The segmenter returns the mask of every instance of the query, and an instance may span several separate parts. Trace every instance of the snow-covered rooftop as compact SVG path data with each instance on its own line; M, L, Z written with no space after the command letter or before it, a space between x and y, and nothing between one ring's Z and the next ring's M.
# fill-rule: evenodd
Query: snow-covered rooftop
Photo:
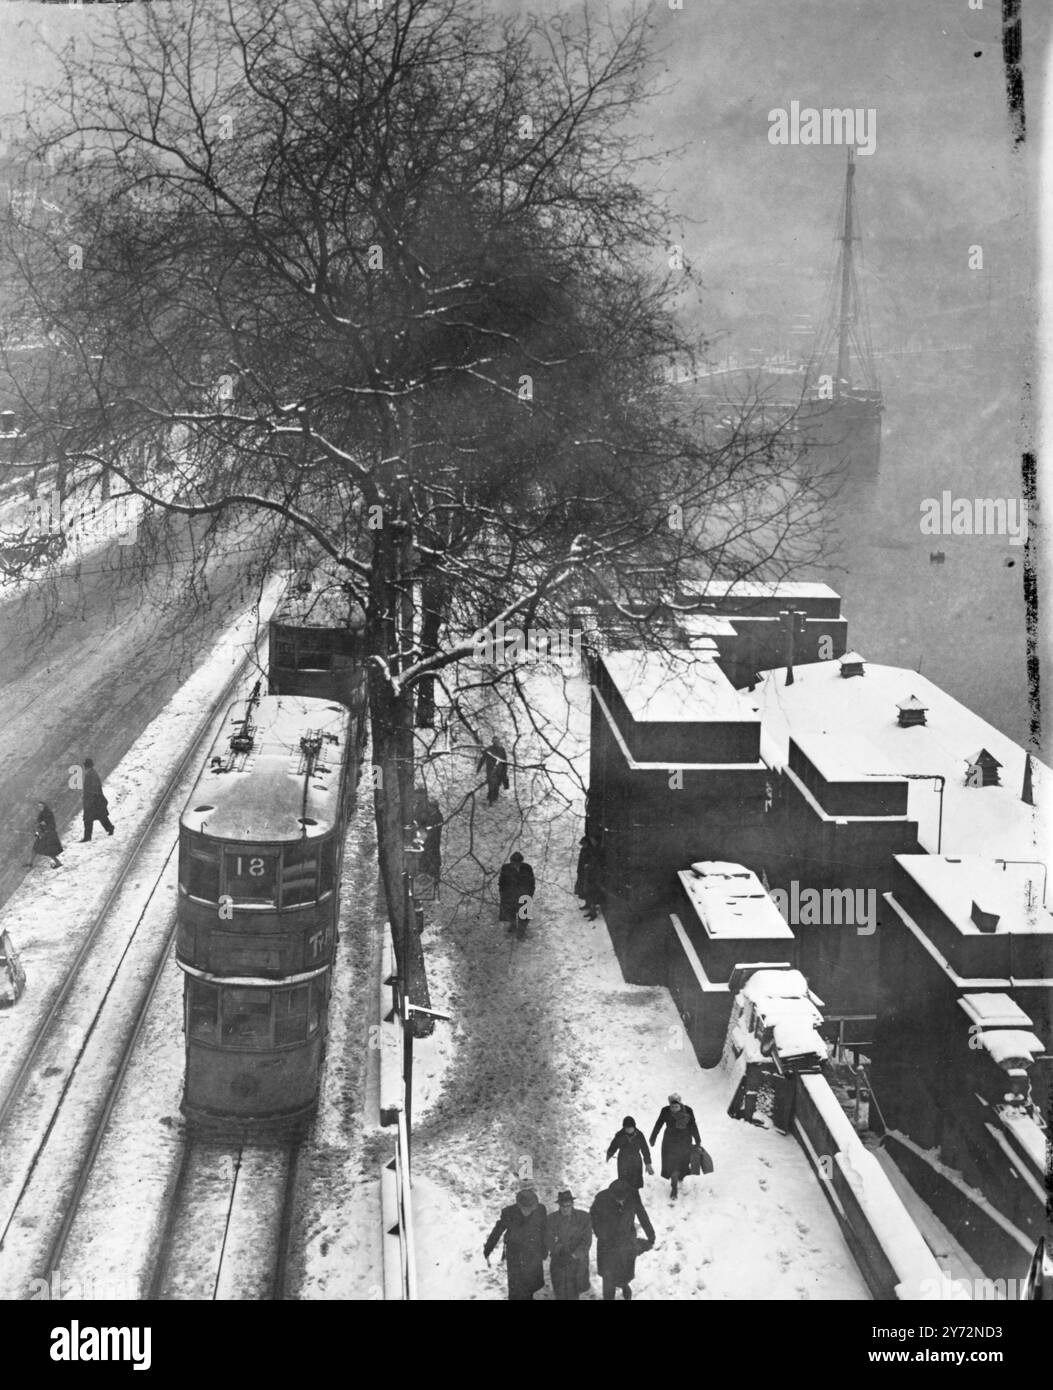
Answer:
M795 684L785 686L785 667L766 672L749 697L763 719L762 751L777 766L786 766L790 736L804 746L813 735L838 735L845 768L853 771L910 774L936 774L946 779L942 801L942 852L1046 860L1052 840L1049 805L1053 771L1032 757L1032 807L1021 800L1026 751L916 671L867 663L863 677L843 679L839 660L794 665ZM919 824L919 841L931 853L936 852L941 798L937 780L913 780L908 788L908 816ZM980 747L989 750L1001 764L1001 786L966 786L967 766ZM914 695L927 710L927 723L902 728L897 721L897 706Z
M1044 1051L1044 1046L1038 1037L1031 1031L1001 1029L1003 1030L984 1031L979 1034L980 1045L988 1052L996 1063L1003 1066L1008 1062L1021 1061L1027 1066L1038 1055Z
M690 592L700 597L708 595L723 597L739 595L745 598L770 597L787 598L827 598L839 600L839 594L826 584L813 582L791 581L772 582L739 580L735 581L724 581L708 580L690 586Z
M809 731L793 736L801 750L827 783L845 782L853 783L866 780L868 774L881 773L893 778L896 771L877 749L867 749L850 733L820 733Z
M969 1018L984 1028L1030 1028L1033 1021L1013 998L1003 992L977 992L965 994L958 999L959 1006Z
M693 646L696 639L723 637L734 638L737 634L732 622L729 618L711 613L699 613L683 614L677 613L676 618L677 623Z
M666 723L737 722L758 723L758 717L751 705L733 686L712 659L691 650L680 649L673 651L619 651L604 653L602 660L631 717L637 722Z
M1011 864L1003 866L982 855L954 857L922 855L895 855L896 860L962 935L983 935L971 916L974 903L984 912L998 915L994 934L1047 934L1053 937L1053 913L1041 905L1043 879L1040 867Z
M756 875L740 865L728 865L705 860L706 872L700 875L695 866L678 874L686 894L710 938L792 939L794 935ZM729 874L722 873L724 869L732 870Z
M798 969L776 970L764 969L755 971L745 983L741 992L744 996L756 1002L768 998L810 998L810 991L805 977Z

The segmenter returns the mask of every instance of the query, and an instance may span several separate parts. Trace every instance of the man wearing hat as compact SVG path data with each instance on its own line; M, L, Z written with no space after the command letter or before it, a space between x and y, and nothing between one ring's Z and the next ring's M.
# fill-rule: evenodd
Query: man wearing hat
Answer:
M577 1301L581 1293L588 1291L590 1286L589 1255L592 1239L592 1229L588 1213L574 1207L574 1196L568 1189L558 1193L556 1210L549 1214L547 1225L551 1284L557 1301Z
M614 1137L606 1153L607 1161L617 1153L617 1175L638 1190L644 1188L643 1173L645 1167L648 1175L653 1175L650 1150L641 1132L637 1129L634 1117L627 1116L623 1119L622 1128Z
M532 1189L523 1189L518 1193L514 1204L503 1209L484 1246L483 1255L489 1264L489 1257L503 1234L507 1272L509 1301L531 1301L535 1292L544 1286L543 1262L547 1251L547 1213Z

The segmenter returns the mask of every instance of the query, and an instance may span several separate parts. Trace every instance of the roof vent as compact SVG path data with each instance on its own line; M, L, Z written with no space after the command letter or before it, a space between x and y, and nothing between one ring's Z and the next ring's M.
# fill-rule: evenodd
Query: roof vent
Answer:
M975 900L972 903L970 916L979 931L985 933L994 933L997 929L1000 914L983 910Z
M973 758L968 760L968 768L965 778L965 785L971 787L1000 786L999 770L1003 765L985 749L981 749Z
M908 727L916 725L925 725L927 722L926 718L927 708L918 700L916 696L912 695L905 701L901 702L897 705L898 713L898 724L902 727Z
M852 652L844 655L840 661L840 674L842 678L847 678L864 675L864 659L858 652Z

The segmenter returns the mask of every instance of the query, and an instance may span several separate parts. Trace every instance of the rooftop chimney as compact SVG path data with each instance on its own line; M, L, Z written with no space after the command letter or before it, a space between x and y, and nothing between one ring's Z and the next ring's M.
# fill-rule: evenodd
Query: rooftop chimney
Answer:
M840 674L842 678L847 678L864 675L864 658L855 651L844 655L840 661Z
M897 705L898 713L898 724L902 727L907 727L915 725L926 725L927 708L912 694L906 701L901 702Z
M973 758L968 760L968 768L965 780L965 785L971 787L996 786L1000 785L999 769L1003 765L985 749L981 749Z

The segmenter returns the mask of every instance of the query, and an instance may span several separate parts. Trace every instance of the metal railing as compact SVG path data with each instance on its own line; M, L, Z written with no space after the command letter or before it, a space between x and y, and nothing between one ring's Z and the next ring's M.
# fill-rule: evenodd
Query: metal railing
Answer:
M404 1111L400 1111L398 1117L395 1160L396 1198L398 1220L400 1257L400 1281L403 1300L414 1300L418 1299L411 1182L408 1143L408 1133Z

